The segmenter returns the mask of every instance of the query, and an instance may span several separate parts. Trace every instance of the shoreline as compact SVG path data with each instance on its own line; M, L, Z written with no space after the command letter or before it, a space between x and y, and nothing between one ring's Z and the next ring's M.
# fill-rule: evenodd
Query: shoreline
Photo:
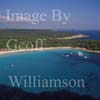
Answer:
M66 50L71 49L75 50L73 49L86 51L88 52L100 54L100 51L89 50L85 48L73 47L69 46L67 47L54 47L42 48L38 48L28 49L14 50L10 50L0 51L0 55L8 54L17 53L29 52L34 51L43 51L48 50L61 49L68 49Z
M42 51L47 50L60 49L68 49L66 50L71 49L75 50L73 49L79 50L88 51L86 52L96 53L100 54L100 51L90 50L89 50L85 48L76 47L68 46L64 46L60 47L48 47L40 48L26 49L15 50L11 50L3 49L4 48L0 49L0 55L8 54L17 53L27 52L36 51ZM73 39L82 38L89 37L89 36L81 34L80 34L73 36L69 37L59 38L54 38L57 39ZM52 38L51 37L51 39L52 39Z
M67 40L80 38L85 38L89 37L89 36L81 34L77 34L79 35L74 35L70 37L57 38L50 38L50 39L63 40L67 39Z

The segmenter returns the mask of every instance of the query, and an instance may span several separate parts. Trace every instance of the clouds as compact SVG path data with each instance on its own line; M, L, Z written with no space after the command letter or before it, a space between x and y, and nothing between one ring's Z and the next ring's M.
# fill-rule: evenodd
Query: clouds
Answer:
M6 15L7 16L2 15L4 16L0 15L0 22L9 23L25 23L38 24L41 22L43 22L47 21L47 14L43 12L44 13L41 12L40 14L39 12L33 13L32 14L29 12L21 13L23 12L15 12L17 11L13 12L12 12L8 9L7 8Z
M49 15L45 12L32 12L34 13L27 12L21 13L23 12L10 11L12 10L7 9L6 14L6 16L1 16L0 19L1 22L10 23L23 23L38 24L45 23L49 21L54 24L56 23L59 24L67 24L68 21L71 15L71 13L62 11L63 10L57 9L53 9L48 11L50 14Z
M0 23L31 23L31 20L27 20L27 19L23 17L21 18L17 18L17 20L14 18L6 16L1 16L0 14Z
M100 30L100 8L99 3L100 5L100 0L81 0L74 0L76 1L70 0L43 0L45 1L37 0L23 0L25 1L17 0L0 0L0 15L2 14L2 16L0 16L0 28L3 26L4 27L14 27L15 24L15 28L23 27L28 28L26 27L33 28L40 28L57 29L72 29L79 30L77 29L86 30ZM12 20L11 15L9 18L9 22L7 16L7 9L10 9L11 12L19 12L23 13L28 12L32 14L34 12L46 12L48 15L47 21L42 21L37 18L36 18L37 15L29 16L29 15L17 18L17 19ZM65 12L68 13L68 12L71 13L71 16L67 14L67 18L66 16L63 16L62 20L58 23L59 22L52 22L51 19L52 16L50 10L52 10L53 9L60 9L60 10ZM65 22L64 18L68 19L68 23ZM35 16L35 17L34 19L33 16ZM65 24L62 24L63 23Z
M7 22L7 16L1 16L0 14L0 22Z

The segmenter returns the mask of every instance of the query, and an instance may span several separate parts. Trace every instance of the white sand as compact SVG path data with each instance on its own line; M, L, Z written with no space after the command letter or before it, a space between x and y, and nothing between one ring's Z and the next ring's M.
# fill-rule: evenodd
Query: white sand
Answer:
M69 39L67 40L72 39L82 38L89 37L87 35L79 34L77 35L75 35L70 37L58 38L50 38L52 39L56 39L60 40L65 39Z
M65 47L54 47L42 48L38 48L28 49L14 50L13 51L9 50L3 50L1 49L0 53L1 55L4 54L19 53L24 52L36 51L40 51L44 50L42 51L46 50L59 49L73 49L84 50L90 52L96 53L100 53L100 51L88 50L84 48L75 47L67 46ZM54 38L57 39L74 39L79 38L88 37L88 36L80 34L78 35L76 35L71 37L59 38Z
M72 47L68 46L69 47L53 47L45 48L41 48L27 49L16 50L10 51L0 51L1 56L3 54L19 53L24 52L37 51L51 50L56 49L73 49L82 50L94 53L100 53L100 51L88 50L84 48L74 47L76 48Z

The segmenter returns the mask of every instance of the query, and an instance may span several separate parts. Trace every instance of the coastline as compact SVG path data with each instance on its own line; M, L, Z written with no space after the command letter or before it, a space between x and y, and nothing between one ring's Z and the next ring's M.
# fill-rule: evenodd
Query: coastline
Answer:
M42 51L47 50L60 49L72 49L81 50L93 53L97 53L100 54L100 51L90 50L89 50L85 48L76 47L68 46L63 46L61 47L50 47L40 48L26 49L14 50L0 49L0 55L6 54L19 53L25 52L36 51ZM81 34L80 34L73 36L69 37L59 38L54 38L57 39L73 39L82 38L89 37L89 36ZM51 37L51 39L52 39L52 38Z
M15 99L18 100L35 100L34 98L38 98L36 100L48 100L48 99L48 98L52 98L53 99L49 99L50 100L72 100L72 97L74 96L74 99L73 100L95 100L99 100L99 97L96 97L88 95L87 96L85 95L81 95L78 93L67 91L63 89L61 90L56 91L58 90L54 91L47 91L38 93L34 93L33 91L33 93L25 91L25 90L18 88L16 88L0 84L0 90L3 90L1 91L0 92L0 96L1 100L9 100L8 99L8 97L8 96L12 98L10 98L9 99L10 100L15 100L13 98L22 98L20 99ZM12 94L12 96L7 95L8 94ZM16 94L20 94L21 95L16 95ZM5 99L4 98L5 96ZM30 99L27 99L28 98Z
M66 40L73 39L81 38L85 38L89 37L89 36L81 34L77 34L79 35L75 35L70 37L58 38L49 38L52 39L62 40L63 38L63 40L68 39Z
M85 48L74 47L68 46L66 47L54 47L42 48L38 48L28 49L14 50L10 50L0 51L0 55L8 54L17 53L27 52L34 51L42 51L47 50L60 49L68 49L66 50L71 49L81 50L93 53L97 53L100 54L100 51L89 50Z

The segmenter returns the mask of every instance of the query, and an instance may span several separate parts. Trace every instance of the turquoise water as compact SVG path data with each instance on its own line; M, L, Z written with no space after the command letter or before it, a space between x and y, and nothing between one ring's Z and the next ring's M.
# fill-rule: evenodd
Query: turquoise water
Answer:
M81 79L81 78L85 80L85 88L79 87L81 88L73 88L67 87L66 90L71 90L69 91L77 92L81 94L86 94L90 95L94 97L100 97L100 55L78 50L71 50L60 49L56 50L40 51L31 52L27 52L12 54L4 55L0 55L0 84L11 85L11 84L8 77L9 75L11 76L15 75L19 76L24 75L33 75L37 76L40 75L42 79L43 78L53 78L58 79L56 78L62 79L66 79L64 78L71 79ZM63 88L26 88L20 87L27 91L33 92L50 91L59 90Z

